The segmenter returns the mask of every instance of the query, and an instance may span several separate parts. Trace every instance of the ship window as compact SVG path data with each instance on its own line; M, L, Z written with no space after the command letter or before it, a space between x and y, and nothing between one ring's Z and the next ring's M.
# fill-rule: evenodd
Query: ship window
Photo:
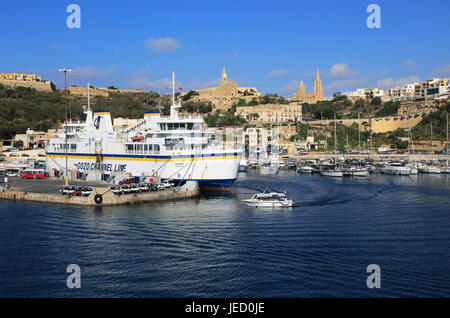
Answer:
M154 147L155 153L159 153L160 149L160 146L158 145L154 145Z
M127 144L127 153L132 153L133 151L133 144Z
M167 126L168 126L168 130L173 130L173 123L168 123Z
M180 128L180 124L178 123L174 123L174 129L177 130Z
M148 153L148 146L146 143L144 146L144 153Z
M152 148L154 147L152 145L148 145L148 149L151 154L153 150Z
M187 123L187 130L192 130L193 128L193 123Z

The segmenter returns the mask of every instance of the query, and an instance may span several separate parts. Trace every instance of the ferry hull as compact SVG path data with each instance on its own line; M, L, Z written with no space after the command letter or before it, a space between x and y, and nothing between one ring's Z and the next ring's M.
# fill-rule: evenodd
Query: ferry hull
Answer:
M200 188L204 189L219 190L229 190L237 176L240 160L240 153L216 153L192 158L184 156L174 156L167 158L164 156L150 156L116 157L105 155L101 165L96 162L95 156L90 155L70 154L67 156L68 168L73 173L86 175L92 172L100 172L108 177L122 174L128 174L134 177L143 177L157 176L163 179L170 179L178 181L198 181ZM65 154L57 153L47 153L47 169L51 172L54 170L63 171L65 166Z

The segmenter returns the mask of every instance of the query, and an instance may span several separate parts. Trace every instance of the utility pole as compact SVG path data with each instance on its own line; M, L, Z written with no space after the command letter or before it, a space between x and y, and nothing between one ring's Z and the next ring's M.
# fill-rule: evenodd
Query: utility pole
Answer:
M68 185L68 152L67 133L67 103L65 106L65 184ZM67 72L71 72L73 70L69 69L64 68L57 70L60 72L64 72L64 89L66 92L67 86Z

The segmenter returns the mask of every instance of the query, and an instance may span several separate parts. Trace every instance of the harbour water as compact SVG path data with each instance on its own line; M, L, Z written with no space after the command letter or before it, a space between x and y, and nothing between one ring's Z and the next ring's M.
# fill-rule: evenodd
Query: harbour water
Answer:
M293 171L284 171L272 176L262 176L253 171L239 175L231 194L207 194L195 199L127 206L97 208L4 201L0 201L0 297L450 297L450 177L446 175L424 175L400 177L373 175L367 179L347 178L335 179L312 175L300 175ZM241 201L262 190L285 191L296 203L296 207L285 209L261 209L246 207ZM81 289L68 289L66 285L68 264L78 264L81 269ZM366 285L368 264L378 264L381 269L381 289L369 289Z

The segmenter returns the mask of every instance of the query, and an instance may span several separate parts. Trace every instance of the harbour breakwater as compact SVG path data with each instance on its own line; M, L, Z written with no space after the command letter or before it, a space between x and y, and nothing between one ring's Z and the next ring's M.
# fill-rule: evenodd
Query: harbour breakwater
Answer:
M91 195L86 197L80 196L69 196L52 193L41 193L16 190L0 192L0 199L19 201L30 201L37 202L88 206L109 206L129 204L134 204L158 201L184 199L198 196L200 192L198 182L190 181L182 186L155 192L151 192L130 194L117 195L111 192L109 187L96 187Z

